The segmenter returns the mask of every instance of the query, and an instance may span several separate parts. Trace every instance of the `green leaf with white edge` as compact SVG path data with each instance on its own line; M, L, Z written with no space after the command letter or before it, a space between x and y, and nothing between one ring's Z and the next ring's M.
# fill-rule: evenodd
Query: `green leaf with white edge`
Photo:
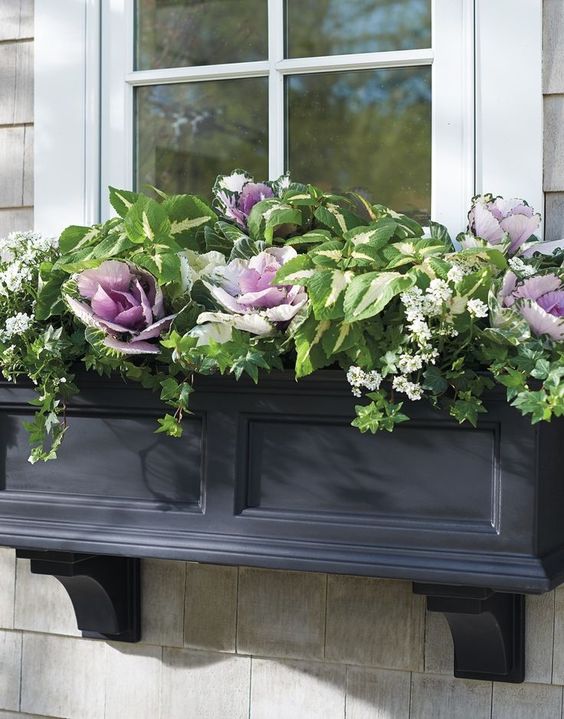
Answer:
M343 235L350 228L348 228L344 213L339 210L336 206L331 210L324 206L320 206L315 210L314 215L316 219L331 230L338 235Z
M422 269L427 271L427 273L430 277L434 278L447 279L448 273L452 266L450 263L438 257L427 257L421 267Z
M306 321L302 323L294 335L293 339L296 347L296 357L295 372L296 378L305 376L331 363L332 359L327 357L323 349L322 342L322 338L331 325L330 321L326 320L319 322L311 315Z
M144 253L137 254L134 258L136 263L150 272L155 276L160 284L165 284L177 282L181 281L181 266L179 256L174 252L167 252L163 253L158 253L151 255Z
M289 206L282 206L267 210L263 216L265 221L264 236L267 243L272 243L275 231L281 228L288 231L284 234L288 234L302 224L302 212L297 208L293 208Z
M217 216L213 209L202 200L194 195L173 195L165 198L161 205L170 221L170 233L182 247L198 249L194 243L197 234L204 226L217 222Z
M437 240L443 244L448 247L452 247L452 240L448 231L445 226L437 222L431 221L430 224L430 232L431 238Z
M69 253L60 257L54 265L54 270L61 269L68 273L78 272L84 269L97 266L102 261L118 257L135 246L124 232L113 231L99 243Z
M130 240L136 244L166 244L171 238L171 223L163 205L145 196L140 196L137 200L129 209L124 219L125 230Z
M137 201L140 196L139 194L128 190L121 190L110 186L109 189L109 195L110 203L120 217L124 218L131 207Z
M362 332L358 323L348 323L343 321L341 322L332 322L330 326L323 335L322 340L322 346L327 357L334 357L341 352L345 352L350 349L359 345L362 340Z
M345 294L344 303L345 319L350 322L363 320L373 316L379 314L394 297L411 288L415 282L414 277L394 272L371 272L355 277L349 284Z
M235 244L239 240L245 239L250 240L249 236L239 226L223 221L217 221L214 225L214 230L225 237L230 243Z
M235 242L229 257L229 261L236 259L249 259L258 254L266 248L266 243L262 241L255 241L244 235Z
M362 249L359 246L368 244L376 249L386 245L394 235L397 226L395 222L388 220L380 220L378 224L365 227L357 227L349 231L344 234L344 239L350 242L356 248Z
M61 253L64 254L76 251L91 244L99 238L101 230L97 227L87 227L72 225L63 230L59 238L59 248Z
M313 275L315 271L313 263L311 259L308 255L299 255L287 262L279 269L272 283L273 284L304 285Z
M355 266L367 267L366 266L378 267L384 264L380 249L374 247L369 244L360 244L353 248L350 254L350 258L353 262L354 267Z
M317 244L322 244L332 239L333 235L330 231L318 229L306 233L302 235L293 237L287 240L284 244L291 246L295 246Z
M264 239L263 230L266 222L265 213L276 208L280 207L281 202L279 198L269 198L256 203L253 207L247 219L247 223L250 236L254 239Z
M317 265L332 267L338 267L342 260L345 246L341 240L336 239L324 243L310 250L309 255L316 266Z
M317 270L308 281L308 292L316 319L321 320L343 318L343 302L345 290L354 276L353 272L336 269L324 269L322 270Z
M227 238L224 234L218 231L213 227L207 225L203 227L204 247L205 252L215 251L219 252L228 257L233 248L233 244L231 240Z

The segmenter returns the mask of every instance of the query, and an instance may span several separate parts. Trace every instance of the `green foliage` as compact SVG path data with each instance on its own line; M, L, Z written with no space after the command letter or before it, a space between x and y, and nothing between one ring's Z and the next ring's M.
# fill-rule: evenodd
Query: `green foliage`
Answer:
M23 234L9 241L0 260L0 370L8 380L28 376L37 388L34 417L27 425L31 447L30 462L54 458L67 430L66 407L76 393L76 364L106 377L117 374L158 394L167 410L155 430L179 438L190 406L194 375L221 373L258 382L264 373L290 367L297 379L327 367L340 367L347 376L354 396L365 399L356 406L353 425L363 432L391 431L408 418L410 403L424 399L459 422L477 425L485 411L482 395L495 384L504 387L510 404L534 423L564 416L564 344L545 335L536 337L524 316L504 301L500 288L510 265L520 281L533 274L550 272L562 278L562 254L535 256L508 264L508 243L492 247L477 239L472 248L455 251L447 228L431 221L428 233L415 220L354 194L344 197L283 178L267 184L274 196L258 201L243 221L234 186L251 177L237 170L233 185L223 185L222 199L217 194L213 208L194 195L168 195L154 188L154 197L110 187L110 201L118 216L91 227L71 226L62 233L56 244ZM90 297L80 297L77 275L108 260L127 262L150 295L151 274L159 289L142 306L145 326L168 317L159 337L148 332L150 347L128 355L136 330L116 329L89 315ZM156 317L147 307L163 296Z

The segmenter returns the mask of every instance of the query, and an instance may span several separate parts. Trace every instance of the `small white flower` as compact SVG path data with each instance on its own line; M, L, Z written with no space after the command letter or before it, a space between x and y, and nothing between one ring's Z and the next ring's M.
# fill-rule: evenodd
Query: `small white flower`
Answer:
M536 272L535 268L531 266L526 264L523 260L517 257L513 257L508 260L509 266L513 272L522 276L523 277L529 277L537 273Z
M417 383L411 382L402 376L398 376L393 379L392 386L394 390L407 395L410 400L415 401L421 399L423 392L422 387Z
M417 371L421 369L423 365L422 357L419 355L410 355L406 353L401 355L398 362L398 366L400 370L403 374L409 374Z
M467 308L470 315L475 318L484 318L488 316L488 308L486 304L482 301L478 299L470 299L467 304Z
M23 333L31 326L33 320L30 316L24 313L17 313L16 315L6 319L5 328L2 333L2 337L5 341Z
M431 280L430 284L426 291L428 296L438 304L443 304L449 301L452 296L452 291L447 282L441 279L436 278Z
M464 269L458 264L453 264L453 265L447 274L447 280L452 283L456 285L462 280L466 273Z
M359 397L361 396L361 388L365 388L369 391L374 391L380 388L382 377L380 373L374 370L367 373L357 366L351 366L347 372L347 380L351 386L351 390L354 396Z

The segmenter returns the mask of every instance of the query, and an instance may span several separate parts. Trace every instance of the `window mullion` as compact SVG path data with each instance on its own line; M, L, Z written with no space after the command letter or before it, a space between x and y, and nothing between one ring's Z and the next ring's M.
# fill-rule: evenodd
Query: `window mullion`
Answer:
M285 169L285 127L284 74L276 67L284 58L284 13L283 0L268 0L269 82L269 178L274 179L283 173Z
M153 70L133 71L126 76L126 82L133 86L141 86L159 84L171 84L185 82L193 82L211 80L231 79L264 76L268 75L270 68L269 61L259 61L255 62L233 63L202 66L157 69Z
M284 59L278 63L277 69L286 74L298 74L341 71L347 70L404 67L410 67L422 65L430 65L433 61L433 49L423 49L349 54L345 55L321 56L312 57Z

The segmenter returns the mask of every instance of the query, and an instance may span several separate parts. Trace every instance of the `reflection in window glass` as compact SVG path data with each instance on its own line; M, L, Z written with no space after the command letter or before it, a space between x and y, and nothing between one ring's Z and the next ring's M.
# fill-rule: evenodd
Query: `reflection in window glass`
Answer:
M431 0L306 0L286 0L287 25L286 30L286 57L302 57L426 48L431 46Z
M153 69L262 60L267 58L267 0L136 0L136 69Z
M384 204L423 221L429 218L431 191L431 69L425 67L338 72L289 76L286 81L288 125L287 134L287 164L294 179L308 181L327 190L339 191L356 190L373 202Z
M188 84L146 86L136 91L136 185L140 190L147 183L171 193L191 193L207 197L217 174L230 172L237 167L245 168L258 177L266 177L268 173L268 78L208 81Z

